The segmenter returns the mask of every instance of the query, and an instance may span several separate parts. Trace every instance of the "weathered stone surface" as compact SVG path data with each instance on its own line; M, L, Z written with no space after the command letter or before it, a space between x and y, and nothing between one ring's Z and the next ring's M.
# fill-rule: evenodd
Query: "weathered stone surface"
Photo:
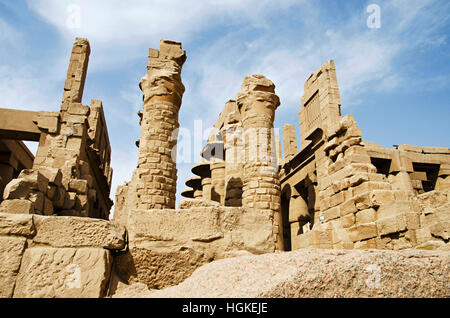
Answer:
M42 174L38 171L33 169L25 169L23 170L22 170L18 177L18 179L22 179L32 184L32 189L34 190L38 190L43 193L46 193L47 188L48 184L48 179Z
M13 293L14 288L17 274L18 273L26 243L26 239L19 237L0 237L0 297L11 297Z
M39 172L47 178L49 182L57 186L61 186L62 178L62 174L60 169L48 167L41 167L39 170Z
M184 199L180 202L179 207L179 209L188 209L194 207L203 207L220 206L219 202L214 201L205 199Z
M15 199L11 200L4 200L0 205L0 212L7 213L28 214L33 214L35 211L34 207L34 203L28 200L22 199Z
M101 247L109 249L123 249L125 246L125 231L124 227L114 222L110 221L89 218L65 216L35 216L34 220L37 233L33 240L34 243L41 244L46 244L55 247Z
M120 277L130 283L137 282L143 283L150 287L159 289L167 286L171 286L180 283L192 274L196 268L212 260L211 256L205 254L202 250L184 246L176 247L163 247L158 248L133 247L128 253L119 255L115 258L116 266L115 268Z
M40 297L100 297L104 296L107 282L109 281L112 259L109 251L101 248L63 248L36 247L28 248L24 253L14 292L14 297Z
M29 237L35 235L35 230L32 215L3 213L0 213L0 235L16 235Z
M144 291L140 284L136 293L133 284L112 297L198 297L252 298L257 297L395 297L448 297L450 290L448 282L450 278L450 253L442 251L413 251L353 250L326 250L309 249L283 253L273 253L255 256L245 256L220 260L202 266L180 285L157 291Z
M275 247L273 239L273 225L270 212L251 209L228 207L193 207L189 209L177 210L135 210L130 213L127 226L129 238L129 254L117 256L117 268L122 279L132 282L141 282L146 284L151 288L159 288L176 284L186 278L198 267L214 259L253 253L258 254L275 251Z

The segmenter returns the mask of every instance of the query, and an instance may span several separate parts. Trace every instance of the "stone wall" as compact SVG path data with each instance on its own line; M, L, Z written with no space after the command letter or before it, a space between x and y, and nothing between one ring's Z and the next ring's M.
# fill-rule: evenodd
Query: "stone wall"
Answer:
M433 190L418 195L401 187L397 188L392 185L388 176L377 171L377 167L371 163L371 158L361 138L361 132L351 115L346 115L335 128L330 130L323 148L325 159L317 168L317 175L319 210L315 214L313 225L310 231L306 228L303 233L294 238L300 248L308 247L327 248L367 248L390 249L420 248L429 249L448 249L450 222L450 200L448 191Z
M34 119L23 124L37 128L39 140L37 152L31 167L20 174L17 179L13 179L5 188L0 209L5 212L67 215L78 216L86 216L107 219L112 202L109 197L112 178L112 168L110 167L111 151L105 118L101 100L92 100L90 107L81 103L90 51L90 45L86 39L76 38L72 51L66 79L61 107L59 112L48 112L44 111L36 112Z
M102 297L107 295L112 271L113 258L114 252L126 248L126 235L125 228L113 222L88 218L61 216L47 216L20 214L0 213L0 297Z
M275 251L275 245L273 239L273 221L270 211L263 211L239 207L224 207L208 200L194 199L187 199L181 203L180 209L148 210L134 210L129 215L127 227L129 240L129 248L128 253L117 256L116 271L121 281L129 284L138 282L146 284L150 289L157 289L178 284L191 275L194 270L204 264L218 259L242 255L261 254Z

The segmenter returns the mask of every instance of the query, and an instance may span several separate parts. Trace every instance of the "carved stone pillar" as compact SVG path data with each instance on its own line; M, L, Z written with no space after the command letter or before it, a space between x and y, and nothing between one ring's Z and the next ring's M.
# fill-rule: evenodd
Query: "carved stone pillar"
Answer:
M222 159L212 158L210 163L211 175L211 187L212 185L211 194L211 200L218 202L222 205L224 205L225 185L225 164Z
M211 200L211 193L212 187L211 182L211 178L207 177L202 179L202 198L207 200ZM195 197L195 192L194 195Z
M147 70L147 74L140 80L140 87L143 93L143 108L141 126L141 135L139 143L137 198L137 208L152 209L175 208L175 199L177 175L176 162L176 156L177 128L179 127L178 116L185 88L181 80L181 70L186 57L185 52L181 47L181 43L162 40L160 44L160 50L150 49Z
M275 85L269 80L261 75L254 75L245 77L239 93L237 97L237 101L242 120L245 155L243 171L243 196L242 203L244 207L256 208L263 210L269 210L273 212L274 222L274 239L278 250L283 250L283 241L281 211L280 200L280 183L278 171L276 150L272 141L273 127L273 123L276 109L280 104L279 98L275 93Z

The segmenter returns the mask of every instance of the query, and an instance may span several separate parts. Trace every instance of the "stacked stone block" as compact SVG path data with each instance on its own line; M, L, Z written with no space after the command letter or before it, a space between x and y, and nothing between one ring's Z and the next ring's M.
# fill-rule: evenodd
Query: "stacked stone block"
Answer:
M285 124L283 127L282 131L284 147L284 151L285 157L287 161L291 159L298 152L297 148L297 144L295 128L294 126L289 124Z
M275 93L275 85L269 80L261 75L254 75L245 77L239 93L237 97L237 103L241 114L242 122L244 145L244 161L242 178L243 184L242 206L246 207L269 211L273 212L274 239L279 250L283 249L280 197L280 184L276 159L276 151L273 145L273 123L276 109L280 104L279 98Z
M0 213L0 297L35 298L64 297L86 298L107 296L111 277L113 258L113 251L119 251L124 249L126 245L126 237L125 228L112 222L87 218Z
M242 178L243 160L242 156L244 152L244 146L242 138L242 128L241 115L235 100L229 100L225 105L225 107L222 113L226 113L221 133L223 137L225 157L225 182L224 205L237 207L242 205Z
M417 246L416 231L420 229L420 216L421 210L410 194L403 190L394 190L385 175L377 172L376 167L371 163L370 158L361 140L361 132L351 115L347 115L331 132L323 149L326 159L321 162L326 164L318 168L318 181L320 212L316 214L313 227L311 231L299 236L300 247L337 248L367 248L396 249Z
M182 97L185 89L181 81L181 68L186 58L185 51L181 49L181 43L169 41L161 41L160 50L150 49L146 75L140 80L140 87L143 93L143 109L141 123L141 135L139 143L139 153L136 179L136 207L146 209L175 208L175 199L177 174L176 163L176 149L178 122L178 113L181 105Z
M37 151L32 169L23 173L10 187L19 187L24 191L28 184L28 195L22 194L19 199L12 194L5 195L4 200L27 200L33 203L33 207L29 204L27 209L24 202L4 202L3 206L14 207L15 211L26 211L23 213L35 213L82 216L87 216L99 218L108 218L112 202L109 197L112 175L112 170L110 166L110 157L111 151L101 101L97 100L92 101L91 107L81 104L81 100L83 91L90 51L89 42L85 39L77 38L73 46L63 96L60 112L39 112L34 120L35 124L41 132ZM49 180L49 188L40 190L40 194L36 194L35 184L29 182L32 175L35 181L40 180L42 175ZM43 206L40 201L45 201ZM41 200L42 195L46 198Z

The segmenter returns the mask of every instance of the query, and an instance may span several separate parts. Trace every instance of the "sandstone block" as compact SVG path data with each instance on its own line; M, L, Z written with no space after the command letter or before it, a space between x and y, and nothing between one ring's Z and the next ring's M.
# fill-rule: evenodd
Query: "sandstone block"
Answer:
M376 211L372 208L368 209L362 210L356 213L356 223L357 225L366 223L370 223L376 221Z
M201 207L216 206L220 206L220 204L218 202L210 200L204 199L184 199L180 202L179 207L179 209L188 209L194 207Z
M302 234L298 236L298 241L297 239L298 246L300 249L303 248L312 248L313 246L312 231L308 231L308 232Z
M375 190L391 190L391 187L389 183L385 182L378 182L368 181L370 182L365 182L353 188L354 194L357 195L367 192Z
M69 191L71 191L75 192L79 194L86 194L88 190L88 185L87 180L79 179L70 179L69 184Z
M405 212L404 214L406 225L408 230L416 230L420 228L421 227L420 220L420 216L418 213L412 212Z
M367 173L359 173L349 178L350 186L354 187L364 182L370 181Z
M68 113L70 114L77 115L85 115L85 116L89 115L90 109L90 107L79 103L71 103L68 109Z
M153 289L176 284L188 277L196 268L213 259L252 253L259 254L275 250L275 244L273 235L274 217L272 211L264 211L247 208L221 207L195 207L179 210L134 210L130 213L127 226L129 237L129 254L120 256L118 261L120 274L125 280L143 282Z
M144 283L149 288L154 289L158 289L179 284L187 278L199 267L207 263L212 259L202 251L191 247L167 248L153 249L141 247L132 247L127 254L118 255L115 259L115 268L118 274L121 278L129 283L133 283L137 282ZM133 271L129 271L132 267Z
M37 170L33 169L25 169L20 172L18 179L23 179L29 182L33 185L32 189L34 190L38 190L43 193L46 193L47 188L48 184L48 179L42 174Z
M389 202L385 202L381 204L377 212L378 219L380 219L398 214L400 214L406 212L411 212L416 210L413 203L409 201L391 201Z
M386 235L406 230L406 220L403 214L401 213L398 214L382 218L377 220L376 224L377 224L378 233L381 235Z
M32 215L3 213L0 213L0 235L17 235L29 237L35 235L35 230Z
M4 298L7 297L12 297L14 288L16 281L16 277L19 271L20 266L23 253L25 249L26 243L26 239L19 237L0 237L0 297Z
M73 208L75 205L76 197L76 193L74 192L66 192L65 195L64 204L62 208L65 210L69 210Z
M47 196L51 201L52 199L52 201L56 199L57 191L57 186L53 185L51 185L49 184L47 191Z
M445 221L443 222L434 224L434 225L430 227L430 231L433 236L441 238L446 241L448 241L450 237L450 221Z
M27 199L30 192L34 190L38 190L37 185L27 180L21 179L13 179L6 185L3 194L3 199L5 200L20 199Z
M65 202L66 194L65 188L61 186L57 188L56 193L52 201L54 208L60 209L63 208Z
M54 211L53 209L53 205L51 201L46 197L44 199L44 203L43 214L46 215L52 215Z
M370 158L368 155L358 154L353 154L345 156L345 160L348 164L355 163L365 163L370 164Z
M42 192L34 192L29 194L29 201L31 201L34 205L34 207L35 211L39 211L41 214L44 210L44 206L45 196Z
M112 259L109 251L101 248L62 248L36 247L34 248L28 248L24 253L14 292L14 297L38 298L59 297L72 298L76 297L87 298L94 298L103 297L110 274Z
M344 228L348 228L354 225L355 225L355 215L352 213L345 215L340 218L341 226Z
M340 192L330 197L330 207L333 207L338 205L344 202L345 198L344 197L344 193Z
M331 208L321 213L322 215L323 217L324 215L325 221L326 221L334 219L339 218L341 214L339 205L335 207Z
M52 184L57 186L61 186L62 178L62 174L60 169L48 167L40 167L39 170L40 173L48 179L48 182Z
M311 230L312 234L313 247L317 248L332 248L332 230L329 225L330 224L320 224L322 225L316 227Z
M7 200L3 201L0 205L0 211L4 213L8 213L27 214L34 214L35 212L34 205L31 201L27 200L18 199L15 199L11 200Z
M371 207L370 196L370 192L368 192L358 195L356 195L353 199L355 202L356 207L359 211L360 210L366 209Z
M392 191L388 190L373 190L372 192L371 190L371 195L370 199L373 206L377 207L381 205L384 202L394 201L394 197Z
M376 237L377 235L377 225L373 222L369 223L361 224L348 228L350 239L354 242L355 242Z
M89 218L65 216L35 216L35 225L37 234L33 239L33 243L44 244L55 247L96 247L110 249L123 249L125 246L125 231L124 227L115 222Z
M57 112L48 112L41 111L38 115L33 121L36 123L39 128L47 130L50 133L55 133L58 131L59 125L59 113Z
M376 249L377 247L376 240L374 239L370 239L362 241L356 242L355 241L354 248L357 249Z
M339 206L340 208L341 217L346 215L356 213L354 212L358 211L354 199L351 199L346 201Z

